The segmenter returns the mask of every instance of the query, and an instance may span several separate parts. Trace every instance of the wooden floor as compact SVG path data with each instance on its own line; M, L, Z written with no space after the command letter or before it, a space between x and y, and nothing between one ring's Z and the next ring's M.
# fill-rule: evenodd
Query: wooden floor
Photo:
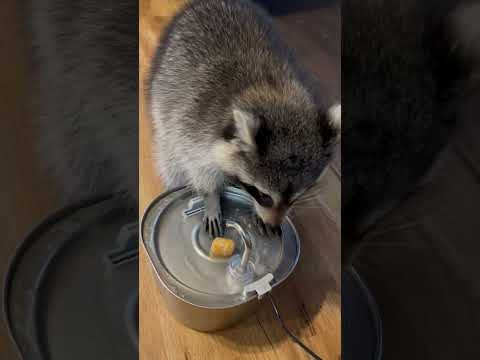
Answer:
M299 209L295 214L295 219L302 241L302 255L299 264L290 281L277 293L278 303L289 327L324 359L340 360L340 161L338 157L335 166L328 170L325 180L327 190L323 202L326 206L308 209ZM140 360L179 359L193 360L210 359L309 359L298 347L286 338L268 306L263 306L258 313L234 328L212 334L198 333L177 323L169 314L160 295L143 247L141 247L140 258ZM307 13L298 12L278 19L281 30L289 42L298 47L299 54L309 68L324 79L325 93L332 98L338 98L340 93L340 10L338 4L331 7L320 7ZM140 80L142 86L157 39L173 14L181 5L181 1L149 0L140 0ZM150 122L144 107L142 89L140 85L140 208L141 214L152 199L162 192L163 186L153 171L150 148L151 136ZM316 33L323 37L320 42L315 40Z

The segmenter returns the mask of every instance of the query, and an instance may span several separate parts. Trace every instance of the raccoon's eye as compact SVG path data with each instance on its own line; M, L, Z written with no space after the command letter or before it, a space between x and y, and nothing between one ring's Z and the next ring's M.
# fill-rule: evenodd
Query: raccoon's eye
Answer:
M264 207L272 207L274 203L272 198L268 195L263 193L259 193L259 195L256 199L259 204Z
M245 189L259 204L260 205L264 207L271 207L275 204L274 203L273 199L268 195L261 192L254 186L249 185L244 183L242 183L242 184Z

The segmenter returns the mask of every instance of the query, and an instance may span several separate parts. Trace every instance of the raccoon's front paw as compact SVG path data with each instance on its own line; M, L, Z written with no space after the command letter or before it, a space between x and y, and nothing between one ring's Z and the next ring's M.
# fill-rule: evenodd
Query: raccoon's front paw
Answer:
M271 237L276 236L280 236L282 235L282 231L280 226L272 226L268 224L265 224L263 220L257 215L254 215L254 219L253 222L260 234L260 235L265 236Z
M203 222L203 226L206 233L210 235L212 239L223 236L224 232L224 226L221 208L220 201L220 196L216 194L204 196L205 208Z

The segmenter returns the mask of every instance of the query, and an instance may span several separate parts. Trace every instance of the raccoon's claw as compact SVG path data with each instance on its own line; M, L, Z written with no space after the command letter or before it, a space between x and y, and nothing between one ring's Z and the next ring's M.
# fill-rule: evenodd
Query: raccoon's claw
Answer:
M210 235L211 238L213 239L217 237L221 237L223 234L223 226L220 218L218 217L211 218L207 216L205 216L203 221L204 227L205 232Z
M281 226L275 226L273 229L275 235L281 237L282 235L282 230Z
M280 236L282 235L282 231L280 226L272 226L264 223L262 219L259 216L255 215L254 218L254 223L259 231L260 235L265 236L271 237L276 236Z
M280 237L282 235L282 231L280 226L271 226L267 225L267 235L271 237L278 236Z
M219 197L215 195L205 196L205 214L203 220L203 227L205 232L210 235L212 239L223 236L224 232L224 227Z
M255 214L253 221L254 224L258 231L260 235L265 236L267 233L267 227L261 218L256 215Z

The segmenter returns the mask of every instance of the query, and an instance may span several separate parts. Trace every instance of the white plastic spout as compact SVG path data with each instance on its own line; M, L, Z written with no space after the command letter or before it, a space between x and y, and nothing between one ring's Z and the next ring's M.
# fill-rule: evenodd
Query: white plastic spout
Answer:
M261 299L264 295L272 290L272 288L270 284L274 277L271 273L269 273L264 276L256 281L249 284L244 287L243 295L245 297L249 294L247 293L256 292L259 299Z

